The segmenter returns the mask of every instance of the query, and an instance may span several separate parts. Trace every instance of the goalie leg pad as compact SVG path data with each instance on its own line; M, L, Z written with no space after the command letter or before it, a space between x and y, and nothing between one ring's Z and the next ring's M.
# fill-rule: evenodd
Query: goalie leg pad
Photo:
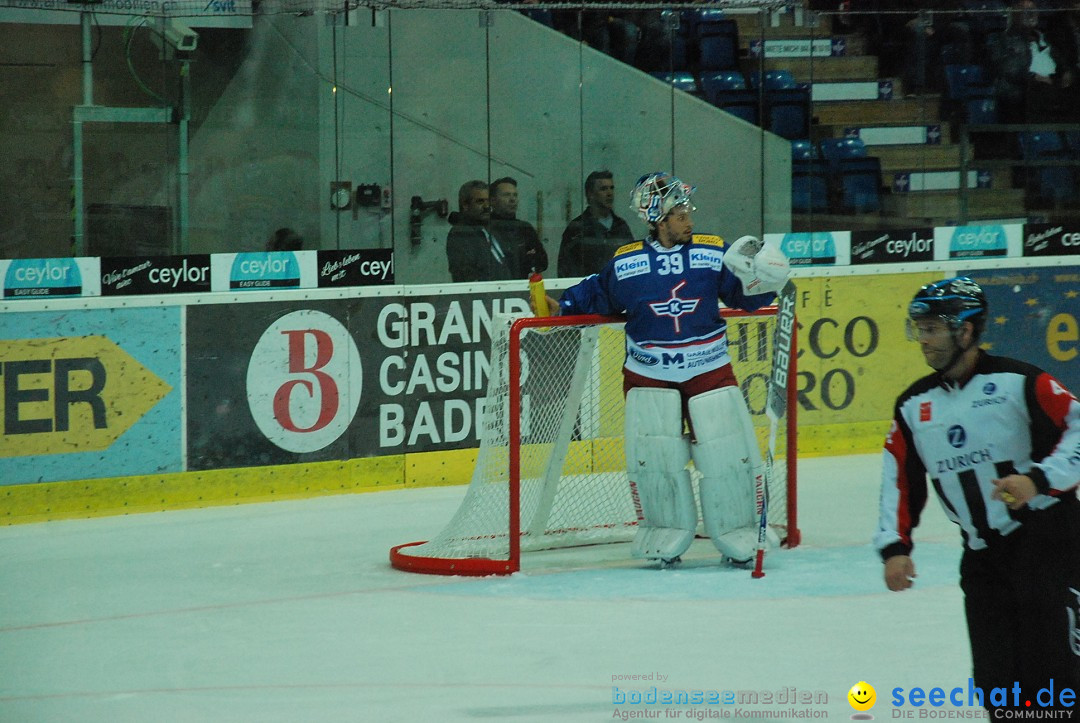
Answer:
M627 393L625 420L625 443L627 470L639 519L639 528L633 544L632 553L635 558L671 560L685 552L693 540L697 524L697 510L687 464L690 460L689 442L683 434L681 395L676 389L634 388Z
M705 531L721 553L737 561L750 560L755 554L760 519L756 501L758 486L764 491L765 469L751 419L740 389L735 385L703 393L689 399L690 416L697 441L692 446L692 456L696 467L702 475L699 488ZM768 540L774 546L780 544L777 536L768 529Z

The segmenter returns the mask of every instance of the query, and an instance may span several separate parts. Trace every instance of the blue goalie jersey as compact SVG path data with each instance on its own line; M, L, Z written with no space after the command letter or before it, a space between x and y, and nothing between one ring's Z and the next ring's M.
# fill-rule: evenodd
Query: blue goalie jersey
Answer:
M746 295L738 278L722 263L724 243L721 237L695 234L690 242L667 249L653 238L620 247L600 273L587 277L563 293L560 302L561 314L627 314L625 369L645 377L674 382L682 382L730 363L726 333L726 322L720 314L718 300L729 307L752 311L769 304L775 297L773 293Z

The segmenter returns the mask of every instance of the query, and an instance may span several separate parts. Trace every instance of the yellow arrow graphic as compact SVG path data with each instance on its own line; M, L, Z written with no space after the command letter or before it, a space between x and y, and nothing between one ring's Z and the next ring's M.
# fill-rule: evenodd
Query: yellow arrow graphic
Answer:
M171 387L106 336L96 335L84 337L0 340L0 457L29 456L105 450L171 391Z

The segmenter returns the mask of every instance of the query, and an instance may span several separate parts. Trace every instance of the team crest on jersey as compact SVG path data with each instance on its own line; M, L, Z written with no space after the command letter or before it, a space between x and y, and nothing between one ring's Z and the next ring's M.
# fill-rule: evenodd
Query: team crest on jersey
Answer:
M921 402L919 406L919 422L931 422L932 414L931 402L927 401L925 402Z
M660 302L655 302L648 304L656 316L668 316L673 319L676 333L681 333L679 317L694 312L702 299L682 299L678 297L678 293L688 282L684 279L671 290L671 295L667 300Z

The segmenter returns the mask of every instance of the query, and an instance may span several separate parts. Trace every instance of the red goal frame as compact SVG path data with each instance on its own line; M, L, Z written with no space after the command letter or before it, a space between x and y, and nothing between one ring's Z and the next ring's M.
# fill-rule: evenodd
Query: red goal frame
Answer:
M520 367L521 335L523 329L616 323L625 322L623 316L580 315L552 317L524 317L511 322L509 333L509 468L508 472L509 496L509 554L507 559L426 557L404 554L403 550L426 543L422 540L392 547L389 554L391 566L401 570L429 574L469 576L506 575L520 571L520 461L521 431L520 427L521 371ZM797 393L795 381L797 377L797 326L793 325L791 333L791 351L788 355L787 385L786 444L784 463L786 467L786 537L783 544L790 548L800 545L801 535L797 525ZM723 308L719 311L725 316L777 316L777 306L771 305L752 312Z

